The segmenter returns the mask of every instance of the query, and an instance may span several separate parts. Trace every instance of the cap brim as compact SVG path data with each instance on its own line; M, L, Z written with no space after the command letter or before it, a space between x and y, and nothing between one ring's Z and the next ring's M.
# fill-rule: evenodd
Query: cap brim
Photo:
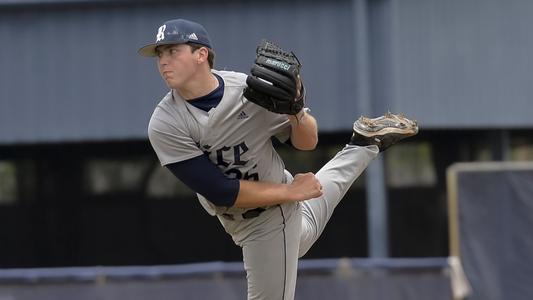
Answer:
M171 41L167 42L153 43L145 46L139 49L138 52L141 56L150 57L156 57L157 55L156 48L159 46L165 45L180 44L188 42L186 41L180 42L174 41Z
M158 46L155 44L149 44L139 49L138 52L141 56L149 57L153 57L156 56L155 48Z

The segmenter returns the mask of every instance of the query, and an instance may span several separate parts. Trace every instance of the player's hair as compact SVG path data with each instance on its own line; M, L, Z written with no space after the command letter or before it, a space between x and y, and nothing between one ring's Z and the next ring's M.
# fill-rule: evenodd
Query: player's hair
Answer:
M208 49L208 62L211 69L213 68L214 64L215 53L214 52L212 49L205 47ZM191 47L191 51L193 52L201 48L206 46L198 44L193 43L189 43L187 44Z

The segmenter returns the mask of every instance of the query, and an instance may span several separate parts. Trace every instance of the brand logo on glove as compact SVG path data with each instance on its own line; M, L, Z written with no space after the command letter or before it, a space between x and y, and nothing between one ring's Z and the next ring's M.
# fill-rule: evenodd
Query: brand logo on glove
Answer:
M265 62L266 64L270 64L271 65L285 70L289 70L290 66L289 64L279 61L271 59L267 59Z

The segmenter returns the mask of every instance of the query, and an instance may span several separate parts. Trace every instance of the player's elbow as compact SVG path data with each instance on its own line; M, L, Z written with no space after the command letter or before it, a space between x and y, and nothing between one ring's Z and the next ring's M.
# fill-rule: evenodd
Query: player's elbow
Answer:
M293 145L296 149L306 151L310 151L316 149L318 142L318 137L316 136L314 136L298 142L299 143L294 143Z
M202 195L212 203L217 206L226 207L232 207L235 203L237 199L240 184L238 180L233 179L222 183L220 182L214 182L210 188L206 189Z
M298 150L307 151L311 151L315 149L316 149L316 144L314 145L309 145L297 147Z

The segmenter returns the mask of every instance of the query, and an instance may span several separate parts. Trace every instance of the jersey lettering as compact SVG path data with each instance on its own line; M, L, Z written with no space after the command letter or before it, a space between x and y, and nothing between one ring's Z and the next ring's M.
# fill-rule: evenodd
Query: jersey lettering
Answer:
M229 165L230 164L224 161L224 157L223 152L230 150L232 148L225 146L221 148L216 150L217 158L217 165L225 167L228 167Z
M225 168L229 167L230 165L237 166L245 166L250 160L243 160L243 156L249 149L245 142L241 142L241 143L232 147L224 146L213 151L216 153L216 164ZM257 164L248 171L243 174L242 171L237 168L231 168L224 171L224 174L228 176L229 178L259 181L259 174L253 170L257 168ZM233 161L224 159L226 153L231 151L233 149ZM204 150L204 151L208 156L212 152ZM226 155L226 157L231 157L230 155ZM210 148L205 146L202 148Z
M245 143L243 141L242 143L233 147L234 149L234 165L239 165L244 166L249 161L241 161L241 155L248 151L249 150ZM241 151L242 149L242 153Z

